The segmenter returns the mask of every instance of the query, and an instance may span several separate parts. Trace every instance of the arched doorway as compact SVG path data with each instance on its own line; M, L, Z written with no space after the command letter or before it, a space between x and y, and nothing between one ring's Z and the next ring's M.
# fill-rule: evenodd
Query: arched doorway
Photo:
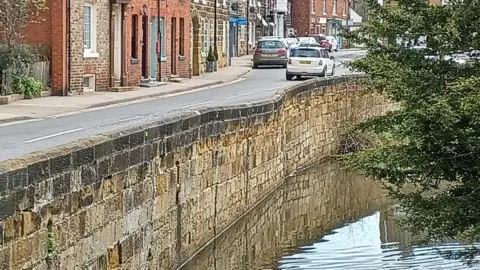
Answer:
M191 68L191 72L193 76L197 76L200 75L200 48L201 46L199 38L200 30L200 21L198 12L196 9L192 9L191 14L192 21L190 27L190 37L191 35L190 44L190 53L191 57L190 62Z

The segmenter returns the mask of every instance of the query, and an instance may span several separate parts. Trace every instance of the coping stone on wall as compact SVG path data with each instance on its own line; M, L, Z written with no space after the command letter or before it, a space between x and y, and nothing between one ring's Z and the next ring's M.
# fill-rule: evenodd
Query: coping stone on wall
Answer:
M177 147L186 146L201 138L218 136L227 132L227 121L237 121L242 126L251 123L255 123L255 116L264 116L262 122L270 118L264 115L271 115L281 110L285 101L290 97L315 90L322 87L351 82L364 79L365 75L348 75L309 80L296 85L279 89L271 98L247 103L224 106L213 106L200 108L194 111L187 111L179 115L163 118L150 123L83 139L53 148L29 154L16 159L0 162L0 220L13 211L11 205L14 204L18 210L32 205L25 203L25 194L35 185L55 176L55 181L68 181L69 176L65 174L71 169L81 168L83 174L94 181L100 181L106 176L123 170L130 166L151 160L156 154L164 155L172 151ZM113 163L117 165L110 170L106 168ZM96 171L96 175L89 175L91 171ZM67 190L58 190L54 193L62 192ZM9 194L16 190L18 194ZM95 169L88 167L94 165Z

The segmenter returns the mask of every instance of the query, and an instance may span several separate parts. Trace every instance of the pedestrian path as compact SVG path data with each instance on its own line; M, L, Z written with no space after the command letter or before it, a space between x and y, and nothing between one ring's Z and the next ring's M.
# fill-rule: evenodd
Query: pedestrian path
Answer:
M170 82L157 87L147 88L137 88L133 91L123 92L98 92L86 93L82 95L62 97L54 96L25 100L21 100L10 104L0 105L0 124L4 124L10 122L34 119L38 119L73 113L83 110L148 99L187 92L202 88L206 88L226 83L232 82L246 75L251 69L251 55L232 58L231 65L220 69L216 72L212 73L205 73L200 76L196 76L179 83Z

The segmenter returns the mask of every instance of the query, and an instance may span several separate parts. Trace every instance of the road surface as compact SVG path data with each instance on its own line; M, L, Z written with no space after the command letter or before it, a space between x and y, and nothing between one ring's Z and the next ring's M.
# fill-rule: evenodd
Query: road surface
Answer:
M245 80L232 84L224 85L206 90L150 100L145 102L129 104L80 112L76 114L50 119L0 126L0 161L16 158L29 153L46 149L94 135L113 131L125 127L143 124L157 120L162 117L177 114L187 110L199 108L204 106L221 105L263 100L273 95L277 90L286 86L297 84L301 81L285 81L285 69L279 68L261 68L252 70ZM340 51L332 54L336 57L337 66L336 75L348 74L350 72L339 63L363 56L361 51Z

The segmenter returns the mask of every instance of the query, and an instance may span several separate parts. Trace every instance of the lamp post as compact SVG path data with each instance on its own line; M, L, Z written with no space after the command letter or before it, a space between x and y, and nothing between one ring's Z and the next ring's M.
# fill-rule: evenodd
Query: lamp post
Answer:
M215 0L214 3L214 52L217 52L218 54L217 47L217 1L219 0ZM218 60L217 58L216 60Z

